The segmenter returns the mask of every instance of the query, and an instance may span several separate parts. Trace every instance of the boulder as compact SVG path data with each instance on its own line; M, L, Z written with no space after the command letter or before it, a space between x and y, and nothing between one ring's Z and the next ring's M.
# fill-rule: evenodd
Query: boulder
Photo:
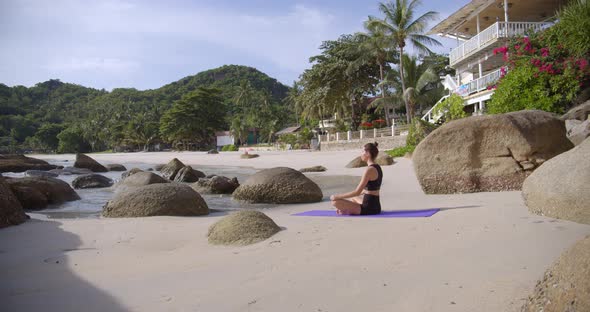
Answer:
M216 149L212 149L208 151L207 154L219 154L219 153Z
M327 170L327 168L317 165L319 166L314 166L300 169L299 171L303 173L308 172L323 172Z
M125 171L127 170L126 167L120 164L107 164L106 167L109 171Z
M108 169L90 157L84 154L80 153L76 154L76 159L74 165L75 168L83 168L91 170L93 172L108 172Z
M424 192L428 194L443 194L469 192L520 190L524 179L536 168L547 160L572 148L573 144L566 138L564 122L543 111L529 110L496 115L475 116L452 121L436 129L417 146L413 154L414 169Z
M188 185L176 183L158 183L130 189L128 191L117 193L114 198L105 204L102 214L106 217L135 217L158 216L195 216L206 215L210 212L206 203L201 196Z
M392 165L395 163L394 159L390 156L384 153L379 153L376 159L375 158L375 163L380 165L381 166L387 166ZM363 161L362 161L360 156L358 156L346 165L346 168L355 168L366 167L367 163Z
M202 178L195 183L190 186L201 194L232 194L239 185L237 178L230 179L226 177L222 176L214 176L210 178Z
M47 196L37 189L30 187L24 186L20 186L22 187L13 188L13 192L16 196L20 202L23 208L29 210L40 210L46 208L49 204Z
M348 163L345 167L348 168L355 168L366 167L367 165L367 163L363 161L362 161L360 156L358 156Z
M153 169L156 171L161 171L162 169L165 165L166 164L156 164L158 165L154 165Z
M42 176L43 177L57 177L58 175L57 173L49 171L33 170L28 170L26 171L25 172L25 176L30 177ZM55 170L62 170L60 169L52 169Z
M118 186L133 187L138 187L152 184L163 183L170 183L170 181L158 175L151 172L145 172L141 171L134 174L130 175L125 178L120 182L119 182Z
M380 165L381 166L389 166L394 164L395 162L393 158L389 155L385 153L380 153L375 160L375 163Z
M78 177L72 181L72 186L76 189L99 188L109 187L113 185L113 180L107 177L103 176L99 174L90 174L88 175L83 175Z
M259 242L267 239L280 231L280 227L270 218L261 212L252 210L245 210L233 213L221 219L209 227L208 234L208 240L210 244L229 245L247 245Z
M27 177L23 178L16 178L6 179L6 182L17 196L24 209L33 209L24 205L32 203L39 203L43 199L39 197L39 193L43 195L47 198L47 204L60 204L67 201L72 201L80 199L79 195L71 188L69 184L57 178L45 177ZM34 189L39 192L30 192L29 189ZM35 207L34 209L40 209L45 207Z
M522 312L555 311L590 311L590 236L587 236L561 255L559 259L546 271L542 280L538 281L533 293L528 299L522 308Z
M278 168L265 169L258 172L250 177L233 192L233 199L242 200L254 203L276 203L281 204L318 202L322 200L323 196L322 192L318 185L312 181L299 171L285 167L276 167Z
M170 180L174 180L179 170L186 166L180 161L176 158L172 159L169 163L165 165L159 170L164 178L166 178Z
M527 207L532 213L555 218L564 219L580 223L590 224L590 139L586 139L583 143L576 147L547 161L532 173L523 183L522 192Z
M27 220L27 216L24 212L23 208L18 199L13 192L2 176L0 174L0 229L8 226L21 224Z
M590 137L590 119L587 120L582 122L577 121L579 122L576 124L571 126L571 127L567 132L567 136L570 141L575 145L578 145L583 142L586 138ZM566 123L571 121L567 120Z
M250 159L259 157L259 155L257 154L242 154L241 153L240 158L245 159Z
M121 174L121 179L126 179L128 177L137 173L144 172L144 171L138 168L132 168L132 169Z
M588 119L588 117L590 114L590 100L589 100L585 102L584 103L574 107L561 117L561 120L570 120L575 119L580 121L584 121Z
M32 158L22 155L0 154L0 172L23 172L29 170L50 170L58 167L54 165L51 165L45 161L38 159Z
M202 172L194 169L190 166L186 166L178 170L178 171L174 179L174 181L179 182L185 182L192 183L196 182L201 178L205 177L205 174Z

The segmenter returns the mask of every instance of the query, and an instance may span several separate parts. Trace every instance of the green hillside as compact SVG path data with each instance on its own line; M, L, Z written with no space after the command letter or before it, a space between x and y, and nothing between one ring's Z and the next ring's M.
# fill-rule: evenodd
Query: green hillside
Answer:
M273 124L272 128L265 131L271 132L289 122L289 108L285 109L284 99L290 89L274 79L251 67L232 65L228 65L189 76L156 89L143 91L126 88L117 88L109 92L54 80L50 80L28 88L21 86L9 87L0 83L0 152L16 152L24 150L55 151L98 151L115 148L148 147L155 142L178 143L177 137L163 137L160 132L162 116L183 98L203 88L212 89L219 94L221 117L216 117L214 129L208 126L207 134L215 130L228 130L234 118L250 121L238 126L264 128L265 123ZM212 144L201 139L190 143L186 133L181 141L202 147ZM197 101L184 108L194 107L198 113L198 99L192 96L191 101ZM245 115L257 113L266 116L262 119ZM247 93L248 97L240 96L240 92ZM197 137L204 137L200 131Z

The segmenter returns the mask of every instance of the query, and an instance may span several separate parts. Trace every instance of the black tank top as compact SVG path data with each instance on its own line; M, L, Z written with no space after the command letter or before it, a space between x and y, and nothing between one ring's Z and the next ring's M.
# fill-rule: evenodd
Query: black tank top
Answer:
M368 181L366 186L365 189L369 191L373 191L380 190L380 187L382 183L382 180L383 176L381 167L377 164L373 164L370 166L374 167L377 171L378 175L377 179Z

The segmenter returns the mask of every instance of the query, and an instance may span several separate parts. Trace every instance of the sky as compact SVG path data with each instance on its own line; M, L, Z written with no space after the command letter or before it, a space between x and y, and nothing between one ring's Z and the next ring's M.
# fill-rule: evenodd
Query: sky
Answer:
M319 47L322 41L336 39L341 35L363 31L363 23L369 15L381 17L378 7L379 1L367 0L243 0L171 0L167 1L137 0L0 0L0 82L9 86L22 85L29 87L41 82L53 79L99 89L111 90L117 88L155 89L184 77L227 64L251 66L290 86L305 69L310 67L309 57L320 53ZM423 0L419 10L420 14L430 10L439 12L439 22L470 0ZM446 53L456 45L455 41L436 37L444 46L433 50L439 53Z

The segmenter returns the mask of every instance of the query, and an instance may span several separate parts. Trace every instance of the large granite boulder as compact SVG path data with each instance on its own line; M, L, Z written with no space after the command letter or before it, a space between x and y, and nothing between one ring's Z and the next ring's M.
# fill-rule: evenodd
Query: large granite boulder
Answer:
M76 159L74 165L75 168L83 168L91 170L93 172L108 172L108 169L90 157L84 154L80 153L76 154Z
M13 192L20 202L21 206L28 210L39 210L43 209L49 205L48 198L46 195L39 190L34 188L25 186L22 186L17 188L13 188Z
M0 228L6 227L8 226L21 224L27 220L27 216L24 212L23 208L18 199L13 192L2 176L0 174Z
M247 245L259 242L267 239L280 231L280 227L270 218L261 212L252 210L245 210L230 214L210 226L208 233L208 240L210 244L231 245Z
M394 159L390 156L384 153L379 153L377 157L374 162L379 165L382 166L387 166L392 165L395 163ZM365 167L368 165L366 162L362 161L360 156L358 156L346 165L346 168L356 168Z
M114 198L105 204L102 214L106 217L135 217L158 216L195 216L206 215L210 212L206 203L201 196L188 185L176 183L159 183L136 188L130 188L128 191L117 193Z
M538 281L534 291L522 308L522 312L536 312L540 311L551 312L561 312L590 311L590 235L578 242L572 247L561 255L559 259L546 271L542 280Z
M476 116L452 121L436 129L417 146L413 154L413 161L416 174L425 194L443 194L469 192L520 190L524 179L536 168L547 160L572 148L573 144L566 138L564 122L546 112L532 110L496 115Z
M121 164L107 164L106 167L109 171L125 171L127 170L125 166Z
M185 167L185 165L180 161L176 158L172 159L169 163L165 165L159 170L164 178L166 178L170 180L174 180L178 172L181 169Z
M80 199L79 195L73 190L69 184L56 178L46 177L26 177L24 178L14 178L6 179L6 182L16 195L24 209L41 209L46 207L36 206L44 200L39 194L43 195L46 199L47 204L59 204L68 201L72 201ZM33 203L36 205L32 207L28 206ZM30 191L32 189L36 190L37 192Z
M103 176L99 174L90 174L88 175L83 175L78 177L72 181L72 186L76 189L99 188L109 187L113 185L113 180L107 177Z
M196 182L201 178L205 177L206 175L202 172L194 169L190 166L185 166L179 170L173 180L177 182L183 182L192 183Z
M138 168L132 168L131 170L124 172L121 175L121 179L123 179L123 180L130 176L140 172L144 172L144 171Z
M140 171L134 174L129 175L120 182L119 181L118 187L124 186L125 187L138 187L152 184L163 183L170 183L170 181L156 174L149 172Z
M532 173L523 183L522 192L526 204L531 213L582 223L590 224L590 139L586 139L582 144L547 161Z
M583 142L586 138L590 137L590 119L582 122L577 120L566 120L566 125L568 122L573 124L571 126L567 131L567 137L574 145L578 145Z
M222 176L214 176L210 178L201 178L195 183L190 186L201 194L232 194L235 190L240 185L236 177L230 179L226 177Z
M49 170L58 168L54 165L51 165L45 161L38 159L32 158L22 155L0 154L0 172L23 172L29 170Z
M585 102L584 103L574 107L561 117L561 120L570 120L575 119L580 121L584 121L587 120L590 114L590 100L589 100Z
M319 166L315 166L303 168L299 170L299 171L303 173L310 172L322 172L327 171L327 168L326 168L322 166L318 165Z
M276 203L281 204L318 202L322 200L323 195L319 186L308 178L302 173L296 170L285 167L275 167L277 168L265 169L260 171L250 177L234 191L233 196L234 199L246 201L254 203Z

